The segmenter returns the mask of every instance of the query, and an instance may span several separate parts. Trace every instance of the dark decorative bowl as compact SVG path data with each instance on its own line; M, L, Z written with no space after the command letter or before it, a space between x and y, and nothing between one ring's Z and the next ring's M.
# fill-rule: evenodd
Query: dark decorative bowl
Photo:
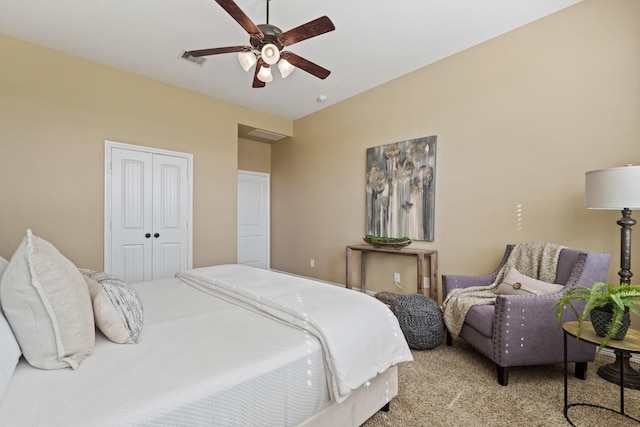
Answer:
M399 249L400 249L409 245L413 242L411 239L406 240L397 242L390 242L374 241L363 236L363 240L368 244L376 248Z

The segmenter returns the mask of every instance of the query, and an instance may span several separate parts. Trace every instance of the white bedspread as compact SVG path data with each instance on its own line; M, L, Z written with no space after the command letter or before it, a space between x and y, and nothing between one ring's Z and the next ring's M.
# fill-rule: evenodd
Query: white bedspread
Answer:
M142 299L145 312L145 324L139 344L116 344L97 334L95 352L83 362L78 370L64 369L47 371L35 368L21 360L0 404L0 427L214 427L296 426L331 403L327 386L322 348L318 340L303 331L265 318L258 314L203 293L177 279L173 278L133 285Z
M396 318L384 304L369 296L355 291L303 278L240 265L222 265L191 270L177 275L183 281L197 288L299 328L316 336L323 347L329 388L333 399L341 403L350 393L390 367L406 361L413 360L408 346Z

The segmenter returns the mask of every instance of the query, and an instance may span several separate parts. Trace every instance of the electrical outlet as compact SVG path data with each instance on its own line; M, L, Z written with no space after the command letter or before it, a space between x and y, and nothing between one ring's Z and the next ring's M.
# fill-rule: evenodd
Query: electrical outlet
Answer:
M315 261L314 259L310 259L310 267L313 268L315 267Z
M395 274L394 272L394 282L399 283L400 281L400 273L396 272Z

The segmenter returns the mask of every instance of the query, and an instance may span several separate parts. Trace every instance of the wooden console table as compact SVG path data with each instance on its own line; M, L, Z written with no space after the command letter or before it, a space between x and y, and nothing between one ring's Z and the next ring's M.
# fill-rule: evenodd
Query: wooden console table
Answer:
M429 258L430 267L429 294L428 296L436 301L438 297L438 289L437 270L438 266L437 255L437 250L433 250L405 248L400 249L382 248L377 248L370 245L350 245L346 247L346 288L352 289L352 251L361 251L361 289L364 293L366 289L366 277L367 253L382 253L394 255L415 256L417 261L417 293L425 295L425 290L423 285L424 279L424 266L425 256Z

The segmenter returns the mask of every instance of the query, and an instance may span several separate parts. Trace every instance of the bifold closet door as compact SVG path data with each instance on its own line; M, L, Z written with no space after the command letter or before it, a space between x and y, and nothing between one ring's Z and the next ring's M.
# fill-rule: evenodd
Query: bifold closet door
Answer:
M112 274L128 282L138 282L173 277L176 272L188 268L188 181L187 177L188 163L184 158L127 149L112 148L111 179L111 246Z

